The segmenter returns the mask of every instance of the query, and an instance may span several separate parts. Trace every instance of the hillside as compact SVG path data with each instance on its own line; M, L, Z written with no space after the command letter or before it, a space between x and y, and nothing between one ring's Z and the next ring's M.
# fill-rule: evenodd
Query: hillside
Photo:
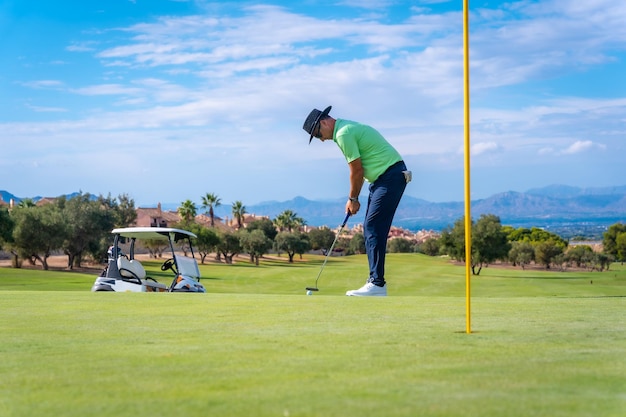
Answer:
M593 230L602 231L609 225L626 220L626 187L598 188L580 188L554 185L540 189L535 189L524 193L514 192L499 193L485 199L472 201L472 217L476 218L483 214L493 214L499 216L503 223L517 227L543 227L557 230L568 229L574 234L598 234ZM451 225L464 215L464 202L435 203L405 195L400 205L394 221L394 225L412 230L427 229L440 230ZM288 209L294 211L311 225L325 225L334 226L341 222L345 200L311 201L299 196L291 200L281 202L277 201L248 206L248 212L273 217ZM360 213L349 221L356 223L362 223L364 213ZM219 215L229 215L229 207L220 207Z

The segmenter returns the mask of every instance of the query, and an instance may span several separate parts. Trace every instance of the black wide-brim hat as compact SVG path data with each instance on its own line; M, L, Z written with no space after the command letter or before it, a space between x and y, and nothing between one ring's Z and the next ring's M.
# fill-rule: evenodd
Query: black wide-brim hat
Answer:
M323 112L317 109L313 109L310 113L306 119L304 123L303 128L306 132L310 134L309 145L312 140L314 133L321 118L322 118L328 115L332 107L333 106L328 106Z

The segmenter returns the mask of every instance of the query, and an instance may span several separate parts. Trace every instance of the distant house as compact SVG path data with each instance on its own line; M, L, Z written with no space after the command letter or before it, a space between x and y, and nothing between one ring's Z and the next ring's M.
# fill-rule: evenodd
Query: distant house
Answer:
M218 230L225 231L232 231L233 228L225 224L222 218L216 216L214 219L214 228ZM195 218L195 222L205 227L211 227L211 220L209 216L205 214L198 214Z
M38 206L41 206L55 202L58 199L55 197L42 197L42 198L38 200L35 204Z
M238 224L235 218L230 218L227 216L223 217L225 218L215 217L215 227L224 230L234 230L238 228ZM254 214L249 214L247 213L243 215L242 222L244 229L251 223L257 220L264 219L269 219L269 216L258 216ZM210 219L207 215L201 214L196 216L195 221L208 227L210 224Z
M177 212L169 211L163 211L159 202L156 208L136 208L137 217L134 226L143 227L171 227L171 225L180 221L180 217Z

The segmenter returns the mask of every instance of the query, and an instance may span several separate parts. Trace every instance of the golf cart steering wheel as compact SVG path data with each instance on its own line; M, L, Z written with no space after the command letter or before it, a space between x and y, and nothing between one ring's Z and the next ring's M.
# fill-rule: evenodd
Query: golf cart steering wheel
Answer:
M174 260L173 258L169 258L171 259L167 259L161 266L161 270L163 271L167 271L169 269L173 269L174 264Z

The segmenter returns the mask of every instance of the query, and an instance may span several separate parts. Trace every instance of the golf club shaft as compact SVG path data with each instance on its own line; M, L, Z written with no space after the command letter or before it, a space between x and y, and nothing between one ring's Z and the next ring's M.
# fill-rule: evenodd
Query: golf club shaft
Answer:
M325 266L329 257L333 250L335 245L347 222L349 217L350 217L350 212L348 212L342 224L341 225L339 230L329 250L326 255L325 259L319 272L315 282L315 289L319 288L318 287L318 281Z

